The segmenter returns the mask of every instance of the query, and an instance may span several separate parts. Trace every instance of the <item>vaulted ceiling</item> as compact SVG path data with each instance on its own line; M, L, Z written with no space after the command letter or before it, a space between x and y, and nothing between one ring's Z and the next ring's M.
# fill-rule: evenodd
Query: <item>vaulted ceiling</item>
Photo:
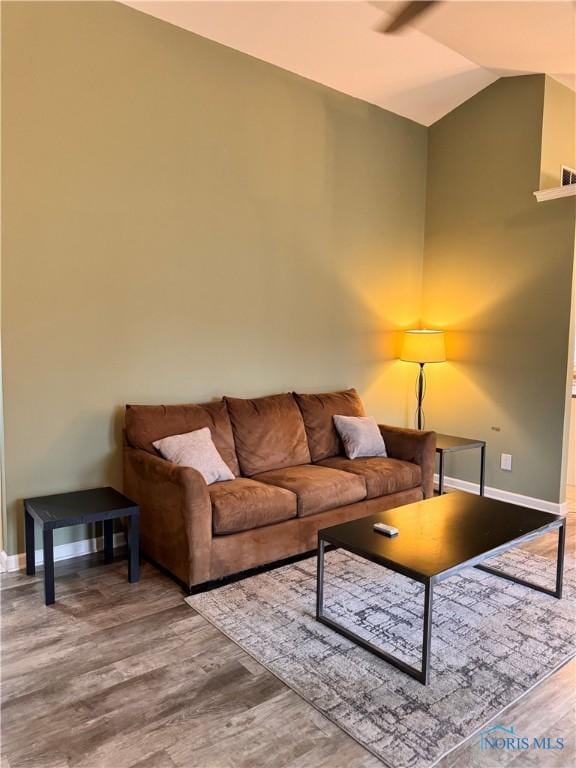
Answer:
M404 3L396 2L277 0L199 0L127 0L125 4L212 40L424 124L430 125L499 77L530 73L547 73L576 90L576 3L570 0L556 1L447 0L434 6L399 34L381 34L374 30L384 18L393 16Z

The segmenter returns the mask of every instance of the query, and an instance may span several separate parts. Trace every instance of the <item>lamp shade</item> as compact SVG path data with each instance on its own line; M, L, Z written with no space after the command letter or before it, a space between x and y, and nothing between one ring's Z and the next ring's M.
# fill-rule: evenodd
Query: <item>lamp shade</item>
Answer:
M404 361L422 363L442 362L446 360L445 343L445 335L444 331L438 330L409 330L404 332L402 350L400 359Z

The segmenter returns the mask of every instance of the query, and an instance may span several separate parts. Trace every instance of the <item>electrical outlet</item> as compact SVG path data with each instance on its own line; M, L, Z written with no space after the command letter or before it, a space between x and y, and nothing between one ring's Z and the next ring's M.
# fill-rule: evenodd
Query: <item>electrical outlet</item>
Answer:
M501 453L501 462L500 466L502 470L508 471L512 471L512 454Z

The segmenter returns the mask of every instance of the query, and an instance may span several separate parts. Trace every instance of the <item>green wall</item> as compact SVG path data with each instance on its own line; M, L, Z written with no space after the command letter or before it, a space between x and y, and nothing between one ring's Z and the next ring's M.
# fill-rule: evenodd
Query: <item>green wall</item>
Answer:
M424 320L429 325L450 329L448 354L452 362L430 368L428 403L429 424L439 430L488 440L487 483L491 486L555 502L559 501L569 345L571 283L574 258L575 198L537 203L532 193L539 188L545 77L526 76L499 80L432 126L429 132L428 182L424 274ZM446 472L462 479L477 480L477 458L468 453L452 458ZM500 471L500 452L513 454L513 472Z
M427 131L424 127L204 39L116 3L3 3L3 285L4 377L8 519L6 551L23 551L21 498L121 481L120 440L124 402L194 402L223 394L254 395L298 388L318 391L356 385L373 413L383 420L404 424L412 408L412 370L395 359L396 329L414 324L419 318L424 218ZM57 543L87 534L61 530Z

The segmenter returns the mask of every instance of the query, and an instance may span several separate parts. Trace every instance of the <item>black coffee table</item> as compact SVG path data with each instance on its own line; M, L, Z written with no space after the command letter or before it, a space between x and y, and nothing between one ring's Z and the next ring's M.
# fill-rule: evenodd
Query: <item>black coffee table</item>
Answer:
M462 492L454 492L318 531L317 598L316 619L380 657L424 684L428 684L432 622L433 586L466 568L474 567L552 596L561 599L565 537L565 519L561 516L514 505ZM326 545L344 549L425 585L422 655L421 668L414 667L363 638L324 614L323 606L324 556ZM559 534L557 555L555 588L547 588L516 577L481 563L485 560L529 540L558 529ZM389 538L373 531L374 522L383 522L399 529L397 537Z
M105 559L109 562L113 559L113 520L126 517L129 521L127 533L128 553L128 582L137 582L139 578L139 508L134 502L111 487L102 487L88 490L24 499L26 552L26 574L35 575L35 538L34 531L35 523L41 527L43 538L45 604L50 605L55 602L53 529L83 524L103 522Z

